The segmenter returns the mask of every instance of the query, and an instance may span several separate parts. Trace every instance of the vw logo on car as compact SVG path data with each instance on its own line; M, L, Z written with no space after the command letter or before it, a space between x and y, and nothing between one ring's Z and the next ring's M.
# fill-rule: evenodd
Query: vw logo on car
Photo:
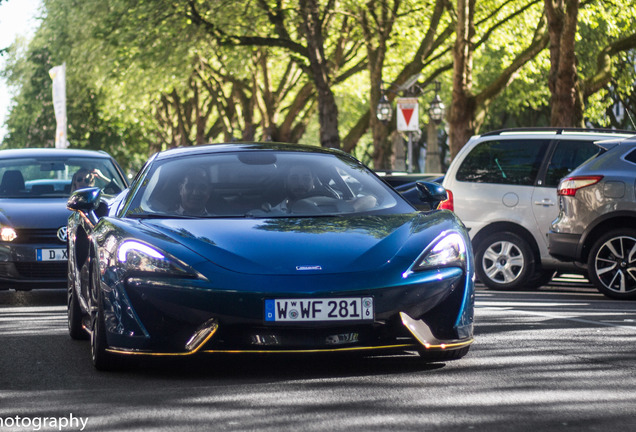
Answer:
M67 241L67 226L61 226L57 231L57 236L60 241L65 242Z

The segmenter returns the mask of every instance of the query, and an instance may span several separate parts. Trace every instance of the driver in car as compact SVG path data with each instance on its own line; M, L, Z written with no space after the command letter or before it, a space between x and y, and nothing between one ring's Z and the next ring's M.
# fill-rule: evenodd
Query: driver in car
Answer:
M97 177L103 180L107 183L111 182L111 179L105 176L99 169L95 168L91 169L85 168L80 168L73 176L71 183L71 193L78 189L86 188L95 186L95 181Z
M211 194L211 187L208 175L205 169L197 167L188 171L183 178L179 185L179 190L180 204L176 212L183 215L198 216L204 216L209 215L206 206Z

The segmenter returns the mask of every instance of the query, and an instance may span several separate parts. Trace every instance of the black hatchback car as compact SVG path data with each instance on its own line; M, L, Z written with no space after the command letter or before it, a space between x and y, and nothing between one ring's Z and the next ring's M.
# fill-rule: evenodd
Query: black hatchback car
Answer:
M70 212L65 206L71 191L87 187L100 187L104 193L114 195L127 187L127 182L122 170L115 160L107 153L99 151L60 149L17 149L0 151L0 289L29 290L35 288L65 288L67 284L67 248L66 227Z

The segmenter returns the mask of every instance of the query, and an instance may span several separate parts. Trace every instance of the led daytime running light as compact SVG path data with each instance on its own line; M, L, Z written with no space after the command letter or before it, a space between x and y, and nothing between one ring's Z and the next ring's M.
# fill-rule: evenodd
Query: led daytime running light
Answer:
M466 247L462 238L458 233L452 233L442 239L433 247L420 264L420 266L444 266L456 261L465 259Z
M124 241L120 246L118 252L118 258L120 262L125 263L127 259L127 255L129 251L138 251L143 253L151 257L158 259L165 259L164 255L147 245L136 241Z

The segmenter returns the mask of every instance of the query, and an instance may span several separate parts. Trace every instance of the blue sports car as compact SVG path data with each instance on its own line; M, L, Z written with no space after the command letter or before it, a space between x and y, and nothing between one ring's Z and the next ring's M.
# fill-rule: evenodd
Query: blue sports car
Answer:
M177 148L153 155L127 189L112 200L104 200L99 189L80 189L69 198L68 207L74 211L68 221L69 267L68 325L71 338L90 338L93 364L99 369L113 369L132 356L185 356L212 353L387 352L402 351L419 352L424 361L453 360L465 356L473 339L474 272L471 246L465 228L452 212L436 210L420 212L352 156L340 151L300 145L251 143L234 143ZM435 205L447 197L439 184L422 182L417 185L423 200Z

